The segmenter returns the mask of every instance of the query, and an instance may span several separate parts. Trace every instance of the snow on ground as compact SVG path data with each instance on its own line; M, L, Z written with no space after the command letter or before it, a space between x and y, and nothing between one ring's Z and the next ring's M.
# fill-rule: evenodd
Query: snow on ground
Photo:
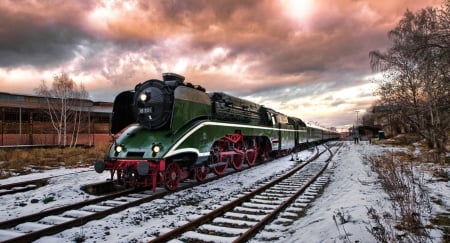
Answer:
M377 180L377 176L363 160L364 155L385 153L394 148L362 143L356 145L347 141L332 161L329 183L321 196L314 200L304 216L282 231L285 236L280 238L278 242L376 242L368 231L370 221L367 215L367 208L371 206L388 210L390 205ZM176 226L182 224L194 216L210 210L246 189L290 168L299 162L291 161L289 156L278 160L194 188L178 192L107 217L101 220L92 221L80 228L69 229L54 236L42 238L36 242L72 242L76 239L84 238L85 242L145 242L152 239L157 234L163 233ZM107 174L96 174L91 167L91 172L58 177L52 180L51 184L37 190L18 194L1 196L0 218L3 220L71 202L84 200L88 196L79 190L80 185L106 180ZM448 202L450 194L450 183L437 181L428 176L431 183L427 184L434 196L440 196L444 202ZM55 196L55 201L45 204L41 201L33 204L29 201L34 198L40 198L51 193ZM313 151L305 151L299 154L301 159L306 159L312 155ZM444 204L433 212L439 212L447 210L448 206ZM347 219L345 225L340 222L340 218ZM7 181L19 180L24 177L18 177ZM0 180L0 184L6 184L5 180ZM41 173L41 177L46 177L45 173ZM432 235L439 237L439 232ZM65 170L70 173L75 170ZM439 238L432 241L438 242Z
M405 148L395 148L368 144L368 142L362 142L357 145L347 142L333 159L332 172L331 178L321 197L317 198L307 212L305 216L297 221L287 230L290 234L279 242L312 242L376 242L368 230L373 224L367 215L368 208L373 207L379 212L389 212L391 204L387 199L387 195L382 189L377 180L377 174L371 171L370 166L362 159L366 155L380 155L395 150L405 150ZM430 174L426 173L426 185L431 196L441 197L444 202L449 202L450 192L450 183L435 181ZM448 211L450 205L433 205L433 213ZM435 230L429 234L435 238L429 239L433 242L441 242L441 231Z
M292 235L285 238L286 242L300 242L307 239L311 242L342 242L347 238L351 242L374 242L374 240L366 228L370 222L367 215L367 207L374 206L378 204L389 207L389 203L384 199L388 196L381 189L377 182L377 175L371 172L368 164L364 164L362 160L363 155L373 153L382 153L383 149L378 146L362 143L355 145L347 142L333 159L332 172L329 184L325 189L322 196L316 199L308 210L305 216L292 225ZM350 222L341 225L340 219L342 218Z
M93 221L87 224L81 229L73 229L67 230L56 236L59 238L51 237L44 237L37 242L69 242L82 235L86 238L86 242L145 242L151 240L155 235L166 232L177 225L181 225L186 222L189 218L211 210L215 207L226 202L234 195L238 194L244 190L264 181L264 179L270 178L287 170L299 162L294 161L290 161L290 157L285 157L260 166L249 169L194 188L177 192L167 196L125 211L105 218L101 220ZM315 151L304 151L298 155L301 160L305 160L315 154Z
M96 197L88 194L80 190L80 186L87 184L106 180L109 177L105 174L100 175L93 171L93 168L85 168L67 169L61 168L25 175L8 178L0 181L0 185L36 179L52 177L49 181L49 185L25 192L0 196L1 205L0 212L0 218L2 221L42 211L48 209L59 207L73 203ZM44 201L49 202L44 204Z

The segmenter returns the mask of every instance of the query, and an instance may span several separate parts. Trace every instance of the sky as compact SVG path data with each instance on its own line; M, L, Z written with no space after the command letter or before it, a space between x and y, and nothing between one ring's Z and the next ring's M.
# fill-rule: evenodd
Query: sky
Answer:
M442 5L442 0L248 0L153 0L117 1L97 0L71 1L49 0L1 0L0 8L0 92L35 94L35 89L44 81L50 86L55 75L65 72L75 81L84 85L89 93L91 100L112 102L117 94L124 90L133 89L136 84L149 79L160 79L163 72L173 72L185 76L187 82L203 86L208 92L221 91L270 107L287 115L301 118L305 121L339 129L351 126L377 101L374 95L377 74L372 71L369 64L369 52L375 50L385 50L391 46L387 33L395 27L407 9L414 12L425 7Z

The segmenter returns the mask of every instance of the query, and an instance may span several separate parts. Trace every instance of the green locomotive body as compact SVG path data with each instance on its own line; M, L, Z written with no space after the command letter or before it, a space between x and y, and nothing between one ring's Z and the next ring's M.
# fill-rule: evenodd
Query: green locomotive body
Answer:
M184 77L173 73L164 73L163 81L153 79L137 85L134 90L122 92L115 98L110 131L113 135L113 143L105 160L95 162L96 172L110 171L112 179L118 183L136 186L151 186L155 188L163 185L170 190L175 190L182 179L195 178L199 181L204 181L211 169L216 175L222 175L229 165L239 171L245 162L251 167L258 161L264 161L272 157L289 154L310 144L338 138L336 133L317 127L308 127L301 119L290 117L260 105L219 92L207 93L203 88L184 83Z

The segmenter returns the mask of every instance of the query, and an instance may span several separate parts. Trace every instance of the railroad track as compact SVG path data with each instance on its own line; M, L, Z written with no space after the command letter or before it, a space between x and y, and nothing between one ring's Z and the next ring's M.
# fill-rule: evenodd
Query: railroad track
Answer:
M322 153L315 160L310 160L295 167L285 174L260 187L244 193L230 202L194 219L187 223L155 238L149 242L166 242L174 239L184 242L244 242L248 240L269 223L278 215L283 212L283 216L294 217L298 217L299 214L317 194L328 180L326 177L320 177L326 169L330 160L334 155L328 147L329 155ZM288 208L289 206L289 210L282 212Z
M116 213L130 207L136 206L160 196L159 193L154 193L150 191L146 191L138 192L134 189L129 189L123 191L65 206L37 213L6 221L0 222L0 242L29 242L37 239L45 235L55 234L69 228L82 225L89 221L102 218L111 214Z
M81 226L90 221L100 219L110 215L124 210L165 196L171 193L161 188L157 188L156 193L149 190L143 191L138 191L133 189L122 191L93 199L87 200L77 203L18 218L0 222L0 242L29 242L47 235L53 235L73 227ZM189 183L183 183L180 187L178 191L193 187L200 184L191 182ZM220 177L210 179L212 180L222 178Z
M17 193L19 192L23 192L35 189L48 184L48 179L50 178L40 178L42 179L29 180L29 181L13 183L10 184L0 185L0 196L4 195Z
M51 209L37 213L1 222L0 223L0 242L29 242L46 235L52 235L73 227L81 226L91 221L103 218L112 214L120 212L128 208L134 207L147 202L166 196L172 192L159 187L155 192L148 190L143 190L131 188L103 196L56 208ZM196 186L199 183L185 183L177 190L182 190Z
M60 175L59 175L48 177L18 182L7 184L0 185L0 196L22 192L33 190L38 188L49 184L49 180L53 178L70 175L77 173L81 173L90 172L91 170L87 171L74 172Z

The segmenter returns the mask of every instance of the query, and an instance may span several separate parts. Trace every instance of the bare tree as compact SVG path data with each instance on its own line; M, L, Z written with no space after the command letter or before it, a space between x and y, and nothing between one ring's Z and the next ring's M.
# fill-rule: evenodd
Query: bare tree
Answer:
M42 81L41 85L35 90L37 94L46 97L48 107L47 112L50 118L51 123L57 134L57 144L65 146L69 145L72 146L77 143L78 134L82 120L82 115L85 99L89 96L83 85L78 86L74 80L70 78L68 74L64 72L54 76L51 88L48 87L45 81ZM68 134L72 134L70 143L68 143Z
M408 10L395 29L389 32L389 36L393 43L392 47L385 52L373 51L370 54L372 70L383 72L384 78L379 87L377 92L381 99L382 104L391 108L391 112L396 113L402 119L396 119L427 140L430 148L436 149L441 156L446 150L445 145L449 141L445 130L449 129L450 118L449 114L450 102L450 0L447 1L441 8L425 8L414 14Z
M86 100L84 100L88 97L88 93L85 88L82 82L79 86L79 90L77 91L78 101L76 101L74 109L73 125L72 134L71 146L76 145L78 142L78 133L79 135L81 125L84 120L83 119L83 108L88 106L85 105Z
M374 114L370 111L366 111L368 112L364 113L361 119L362 119L362 125L365 126L372 126L373 128L374 124Z

